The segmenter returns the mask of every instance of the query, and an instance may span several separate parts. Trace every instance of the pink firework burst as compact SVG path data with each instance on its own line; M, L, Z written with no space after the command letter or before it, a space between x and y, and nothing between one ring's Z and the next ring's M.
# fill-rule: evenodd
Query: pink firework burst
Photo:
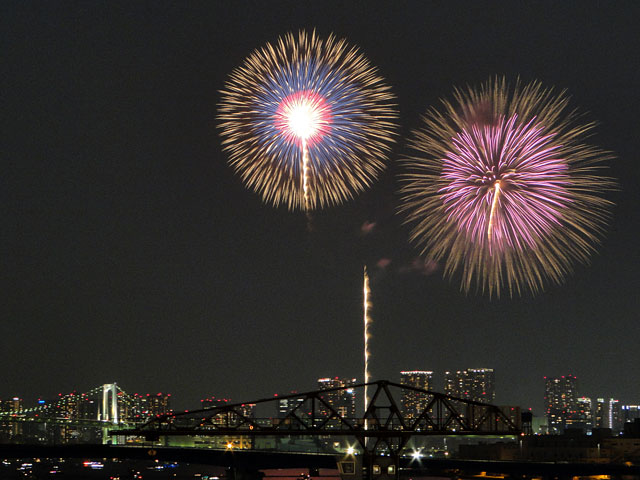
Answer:
M420 154L403 162L410 172L404 178L402 211L413 226L412 239L422 246L424 255L435 260L445 260L445 274L462 273L462 289L468 292L474 280L479 289L500 295L501 285L506 284L511 294L526 287L535 293L543 287L547 278L559 284L576 261L586 262L603 232L610 204L601 194L615 185L611 179L599 175L599 171L612 154L582 143L582 138L593 128L593 124L577 125L575 112L566 113L567 97L562 93L557 95L535 83L511 90L503 79L485 83L479 90L455 91L456 105L444 101L446 114L432 109L424 119L424 126L414 133L412 146Z
M439 191L450 221L454 220L462 233L472 242L486 245L490 248L523 248L525 244L533 249L537 239L549 233L554 225L560 225L562 211L568 207L571 201L567 186L569 180L566 162L556 154L559 146L553 144L553 135L544 135L544 127L534 124L534 119L523 125L518 123L515 113L510 119L498 118L495 124L479 126L474 124L470 130L461 132L452 139L454 150L443 159L442 178L450 183Z

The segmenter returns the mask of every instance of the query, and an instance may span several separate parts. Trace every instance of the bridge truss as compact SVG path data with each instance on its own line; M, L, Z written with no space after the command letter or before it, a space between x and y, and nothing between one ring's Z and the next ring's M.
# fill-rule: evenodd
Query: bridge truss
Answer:
M259 438L264 437L294 437L299 436L320 438L337 437L351 437L356 439L364 453L371 455L389 454L395 456L399 455L413 436L485 435L520 435L519 424L495 406L382 380L348 387L343 387L285 395L253 401L165 415L155 418L136 428L112 430L111 435L140 436L150 441L169 436L218 436ZM337 405L335 399L355 394L356 390L364 391L366 386L372 394L366 410L361 418L350 416L343 405ZM247 413L247 405L273 405L273 412L281 400L286 400L291 407L282 418L255 418ZM403 390L417 393L421 399L419 408L410 415L404 414L397 399Z

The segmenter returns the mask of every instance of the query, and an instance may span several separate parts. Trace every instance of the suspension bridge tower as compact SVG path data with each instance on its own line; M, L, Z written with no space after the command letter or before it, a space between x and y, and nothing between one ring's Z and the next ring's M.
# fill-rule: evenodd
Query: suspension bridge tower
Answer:
M119 424L118 401L118 393L116 383L104 384L102 388L103 393L102 398L102 406L99 419L104 422L109 422L115 425Z
M102 403L99 415L99 420L104 423L103 429L103 443L112 443L108 433L109 428L107 424L117 425L120 423L120 419L118 407L118 389L116 383L104 384L102 387Z

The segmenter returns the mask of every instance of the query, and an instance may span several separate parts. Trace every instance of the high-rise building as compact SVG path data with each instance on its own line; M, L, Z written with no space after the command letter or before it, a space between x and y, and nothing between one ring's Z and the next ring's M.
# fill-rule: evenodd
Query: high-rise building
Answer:
M126 413L133 419L142 419L159 416L171 413L172 411L170 406L171 394L158 393L156 394L140 394L134 393Z
M519 406L507 405L509 406L498 406L503 415L505 415L516 428L519 428L526 432L524 433L532 433L532 416L531 412L523 412ZM523 413L526 419L525 421L523 418Z
M255 418L255 412L256 404L242 404L234 406L231 411L224 411L216 415L209 414L209 422L214 425L225 427L237 425L245 422L245 419ZM252 438L246 436L236 435L211 437L205 440L200 441L200 444L215 448L223 448L228 450L239 449L248 449L252 448L253 442ZM219 398L212 396L201 400L201 408L206 409L222 408L235 404L228 398Z
M468 380L469 384L468 390L470 399L481 402L488 403L492 403L495 399L495 374L493 369L483 368L478 369L467 369Z
M321 395L324 400L343 417L348 418L356 418L356 395L353 387L356 383L356 378L351 379L335 377L333 378L322 378L318 379L318 389L321 390L341 389L326 392ZM328 409L320 407L320 414L324 416L329 414Z
M595 428L607 428L607 407L604 398L597 398L595 404L592 408L593 426Z
M622 415L622 419L623 423L633 422L637 419L640 419L640 405L622 405L621 408Z
M282 418L286 417L289 413L299 406L304 403L305 399L302 395L301 397L296 397L282 398L278 399L277 406L277 417ZM290 392L292 395L298 393L295 391Z
M23 407L23 400L18 397L14 397L7 400L0 400L0 412L7 412L18 413L22 411Z
M464 380L464 371L445 371L444 378L444 393L452 396L461 398L464 394L465 389Z
M453 372L449 371L445 372L444 392L449 395L460 398L487 403L492 403L495 399L495 374L493 369L487 368L470 368L465 370Z
M574 411L567 414L566 423L566 428L571 428L580 429L586 432L592 428L593 424L593 411L591 398L587 397L579 397L576 401L576 407Z
M558 434L563 433L567 426L567 420L571 426L571 420L576 418L576 413L578 409L577 377L570 375L553 378L545 377L545 410L550 434Z
M205 399L201 399L201 408L208 409L223 407L234 404L229 398L218 398L213 396ZM233 411L238 413L241 416L247 418L254 418L256 405L247 403L234 407ZM217 415L210 420L215 424L223 425L227 422L234 424L239 420L236 413L227 414L223 413L219 415Z
M623 424L621 406L620 402L616 399L610 398L608 408L608 420L609 426L614 434L619 434L623 429Z
M22 433L22 424L18 422L0 421L0 442L4 440L9 440ZM14 397L7 400L0 400L0 412L5 412L20 413L23 409L23 401L18 397Z
M422 413L429 400L429 395L425 393L409 389L402 389L402 393L401 404L402 414L405 419L415 419ZM403 371L399 373L401 377L400 382L401 384L424 390L433 390L433 371Z
M623 429L623 411L619 402L619 400L612 398L597 398L596 404L593 410L594 423L594 427L599 428L610 428L615 435Z

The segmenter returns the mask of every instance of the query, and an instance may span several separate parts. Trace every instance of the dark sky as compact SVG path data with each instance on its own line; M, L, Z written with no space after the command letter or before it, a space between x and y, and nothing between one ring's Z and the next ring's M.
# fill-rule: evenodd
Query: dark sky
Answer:
M178 408L193 408L204 395L226 396L242 401L287 391L313 389L318 376L362 377L362 267L366 263L373 274L373 378L398 380L400 369L434 369L440 389L444 370L489 366L496 370L497 402L541 407L544 375L576 374L584 396L614 396L626 403L640 403L638 240L640 231L639 190L640 46L638 28L640 9L637 2L259 2L3 2L0 11L1 219L2 321L0 399L19 394L26 401L115 381L129 392L170 391ZM601 124L591 142L618 154L610 169L622 187L608 196L617 203L608 234L590 266L578 266L563 286L551 286L541 295L496 299L459 293L459 283L442 279L441 269L428 276L410 267L418 252L408 243L408 230L396 215L398 160L408 152L404 139L419 123L419 115L451 93L454 85L477 84L498 73L568 89L576 105ZM314 214L315 231L307 232L305 215L263 205L257 195L245 189L226 163L216 127L216 109L226 77L252 50L300 28L316 28L323 37L332 32L358 46L393 87L401 115L400 135L387 171L368 191L347 204ZM393 261L384 272L375 266L382 257ZM376 223L370 235L360 233L364 222Z

